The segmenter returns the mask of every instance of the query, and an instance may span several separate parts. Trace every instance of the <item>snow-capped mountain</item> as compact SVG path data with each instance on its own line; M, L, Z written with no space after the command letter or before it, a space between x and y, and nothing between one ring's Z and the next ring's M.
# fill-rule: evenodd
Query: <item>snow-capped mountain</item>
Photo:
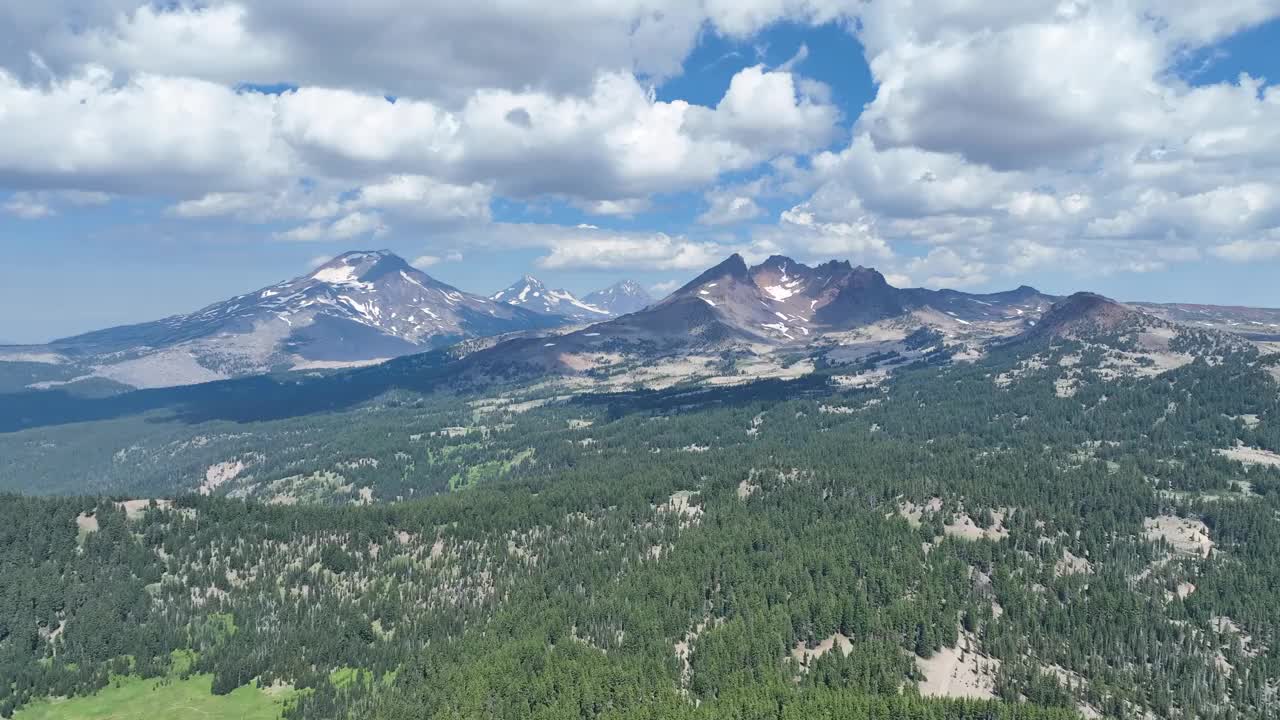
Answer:
M195 312L143 324L113 328L55 341L47 347L69 362L85 366L85 375L103 377L136 387L171 386L284 369L324 368L364 364L449 345L465 339L555 327L561 319L460 291L425 274L389 251L361 251L345 253L305 275L220 302Z
M588 304L606 310L615 316L628 314L642 310L653 303L653 297L641 286L632 280L624 280L609 287L589 294L583 300Z
M541 281L527 273L518 281L507 288L491 296L490 300L500 302L545 314L580 321L597 321L607 319L614 315L610 311L579 299L564 289L550 289Z
M947 337L1010 337L1029 329L1056 299L1025 286L1011 291L989 294L972 294L949 290L904 289L891 286L879 271L834 260L812 267L778 255L751 267L736 253L646 309L553 338L517 339L497 345L473 358L476 365L500 367L514 363L534 368L569 370L600 369L624 356L644 357L718 354L729 349L745 349L755 354L769 348L794 348L814 344L837 348L847 342L849 333L865 333L871 326L882 328L870 335L897 336L923 328L940 328Z

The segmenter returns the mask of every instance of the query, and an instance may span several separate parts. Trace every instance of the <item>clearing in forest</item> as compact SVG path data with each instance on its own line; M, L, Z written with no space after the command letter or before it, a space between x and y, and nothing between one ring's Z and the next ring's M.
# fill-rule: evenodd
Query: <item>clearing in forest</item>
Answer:
M144 680L139 678L122 678L92 696L65 699L58 698L31 704L14 713L13 720L153 720L157 718L200 718L204 720L277 720L292 697L292 692L269 693L252 686L241 687L227 695L214 695L211 691L212 675L197 675L187 679Z

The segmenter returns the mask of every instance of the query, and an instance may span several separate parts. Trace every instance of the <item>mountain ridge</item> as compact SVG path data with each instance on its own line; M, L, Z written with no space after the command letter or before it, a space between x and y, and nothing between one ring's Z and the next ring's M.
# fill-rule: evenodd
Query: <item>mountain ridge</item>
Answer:
M577 321L589 321L605 319L614 316L611 311L595 306L580 299L567 290L561 289L550 289L539 279L526 273L517 281L505 289L490 296L490 300L550 315Z
M103 377L135 387L163 387L256 374L285 369L320 369L366 364L446 346L471 338L553 328L564 320L461 291L415 268L386 249L344 252L308 273L195 310L153 321L103 329L55 340L38 348L56 354L60 362L81 365L86 377Z
M1071 325L1064 315L1073 304L1079 312L1092 294L1055 297L1027 285L993 293L894 287L878 270L834 259L811 266L777 254L751 266L740 254L730 255L655 303L637 283L626 280L582 298L547 287L531 275L489 298L473 295L439 281L385 249L346 252L300 276L181 315L84 333L39 345L0 347L0 389L51 389L103 381L122 387L167 387L288 370L320 371L377 363L400 356L446 347L455 359L474 355L479 364L494 370L513 365L545 370L584 372L619 361L732 351L760 355L782 350L847 359L861 357L859 347L914 357L920 354L904 339L922 328L940 332L945 344L964 357L979 356L990 341L1051 334L1050 327ZM1280 310L1180 304L1116 303L1130 312L1242 334L1256 341L1280 341ZM1036 323L1062 300L1071 300L1040 327ZM547 300L536 308L507 301L525 299Z

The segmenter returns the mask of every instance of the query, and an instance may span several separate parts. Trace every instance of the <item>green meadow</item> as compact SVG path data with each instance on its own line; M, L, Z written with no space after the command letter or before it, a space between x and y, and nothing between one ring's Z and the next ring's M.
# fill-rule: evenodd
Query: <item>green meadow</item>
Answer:
M233 720L277 720L293 695L292 691L272 692L249 686L239 688L227 695L217 696L211 693L212 675L197 675L184 680L175 678L157 679L121 678L92 696L42 701L23 708L14 715L14 720L168 720L172 719Z

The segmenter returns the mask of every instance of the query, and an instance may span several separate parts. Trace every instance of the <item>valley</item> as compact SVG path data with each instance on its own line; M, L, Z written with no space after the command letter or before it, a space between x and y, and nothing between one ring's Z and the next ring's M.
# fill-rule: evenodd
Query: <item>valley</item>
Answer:
M899 717L1265 717L1280 693L1280 628L1272 611L1280 581L1280 397L1275 356L1255 339L1085 293L1055 299L1026 288L990 295L893 289L873 271L832 263L812 268L778 257L752 269L733 257L647 309L584 327L562 326L541 337L498 337L358 368L226 380L204 385L99 394L44 390L7 395L0 451L2 569L0 667L19 680L0 692L0 710L33 719L85 699L108 704L121 688L209 679L212 699L289 689L277 711L288 717L564 717L589 706L616 717L804 717L833 708Z

